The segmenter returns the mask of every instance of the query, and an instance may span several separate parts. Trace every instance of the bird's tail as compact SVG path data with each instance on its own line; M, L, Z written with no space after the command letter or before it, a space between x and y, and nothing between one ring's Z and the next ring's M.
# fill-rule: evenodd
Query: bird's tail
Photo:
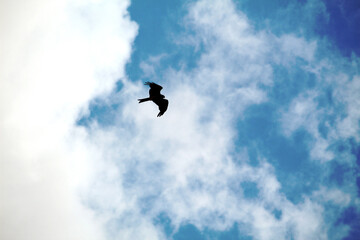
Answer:
M148 98L144 98L142 99L138 99L139 103L146 102L146 101L150 101L152 99Z

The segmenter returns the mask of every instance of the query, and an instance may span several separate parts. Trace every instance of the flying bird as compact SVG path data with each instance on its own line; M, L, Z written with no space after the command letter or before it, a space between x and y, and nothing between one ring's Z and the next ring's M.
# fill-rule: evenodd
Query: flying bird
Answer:
M158 117L162 116L164 114L168 107L169 102L166 98L165 100L165 96L160 93L161 89L162 91L162 86L159 85L153 82L145 82L144 85L148 85L150 88L149 92L149 96L148 98L138 99L139 103L140 103L152 100L156 105L158 105L160 111L157 116Z

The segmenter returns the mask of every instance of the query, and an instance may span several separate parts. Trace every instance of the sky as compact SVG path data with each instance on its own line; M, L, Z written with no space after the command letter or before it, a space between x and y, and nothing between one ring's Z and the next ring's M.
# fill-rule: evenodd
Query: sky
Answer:
M31 238L39 240L76 239L99 240L128 239L259 240L286 239L303 240L314 239L355 240L360 234L360 31L357 26L360 19L360 2L356 0L172 0L41 0L19 1L2 0L0 6L0 239L23 240ZM149 96L145 81L153 81L163 86L162 92L170 102L167 112L159 119L157 106L150 102L138 104L137 99Z

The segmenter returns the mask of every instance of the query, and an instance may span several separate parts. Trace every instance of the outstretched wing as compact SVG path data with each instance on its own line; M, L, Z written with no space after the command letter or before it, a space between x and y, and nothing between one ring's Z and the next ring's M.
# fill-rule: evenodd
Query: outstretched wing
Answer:
M164 114L168 107L169 101L166 99L157 99L159 100L154 100L154 103L158 105L160 111L158 115L156 116L158 117L162 116Z
M151 86L150 87L149 93L150 97L155 97L160 95L160 91L162 90L162 86L159 85L153 82L145 82L145 85Z

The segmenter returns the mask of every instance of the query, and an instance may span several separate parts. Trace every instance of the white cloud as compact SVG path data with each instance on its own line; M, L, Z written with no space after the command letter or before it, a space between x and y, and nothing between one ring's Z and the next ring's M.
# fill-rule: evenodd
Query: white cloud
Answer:
M287 136L290 136L293 132L301 127L303 127L311 131L316 131L317 126L318 122L317 117L317 103L315 102L316 92L308 92L310 93L303 94L294 99L290 104L288 108L282 115L282 119L281 119L284 131Z
M293 99L286 110L282 112L281 121L283 130L285 135L289 137L297 130L302 128L311 133L314 139L311 145L310 156L314 159L320 160L321 162L325 162L333 159L334 155L329 149L332 140L330 134L328 138L324 139L321 135L319 131L320 117L324 114L324 110L318 108L318 104L316 99L320 93L314 90L309 91L304 93Z
M5 239L47 239L104 239L102 219L97 219L94 214L81 204L78 188L86 185L92 171L91 159L98 154L86 146L86 136L75 124L80 112L85 112L91 99L111 91L116 80L124 75L124 65L130 56L132 42L138 29L135 23L131 22L126 10L129 1L60 1L1 1L1 22L0 33L1 37L0 78L0 111L1 179L0 183L1 193L1 217L0 238Z
M351 200L351 198L350 194L345 193L338 189L329 189L322 187L321 189L315 192L314 193L314 197L319 198L320 198L320 200L330 201L334 203L343 207L344 207L348 206Z
M335 91L335 97L337 101L345 105L346 118L339 117L337 123L337 130L340 137L347 138L354 137L358 142L360 139L359 134L360 130L360 126L359 122L360 116L360 100L359 96L360 86L360 75L356 75L350 79L346 74L342 74L335 77L338 87Z
M301 58L306 61L311 63L314 59L315 49L316 51L317 46L316 41L308 42L303 38L294 36L290 34L286 34L276 39L277 44L279 44L280 51L278 53L275 57L279 62L283 64L287 64L290 62L294 62L294 61L296 57Z
M360 86L360 78L356 73L356 62L351 67L349 63L342 63L343 59L331 56L333 59L320 60L319 66L313 67L306 67L305 69L310 72L314 72L317 76L317 87L294 98L286 110L282 112L281 122L284 133L288 137L297 130L302 128L309 132L313 138L310 148L310 154L313 159L317 159L324 162L334 159L335 155L332 148L330 148L332 144L345 139L352 138L359 140L359 128L360 110L359 112L360 104L358 94ZM344 64L350 70L348 74L343 73L342 68L336 69L335 64ZM318 131L321 123L328 129L328 133L324 136ZM328 98L326 89L334 89L331 93L331 100L326 99ZM319 102L324 100L329 102L324 106L319 105ZM330 122L331 117L336 118L335 123ZM351 74L352 70L356 74Z
M299 240L312 239L316 238L317 239L327 239L327 235L322 216L323 208L319 205L307 199L303 203L293 209L293 211L290 211L288 215L292 220L290 220L294 225L294 238Z
M167 55L168 54L160 54L162 55L154 56L150 56L148 60L140 63L140 67L143 73L143 77L148 78L158 78L157 72L157 68L160 64L162 60L166 59Z

